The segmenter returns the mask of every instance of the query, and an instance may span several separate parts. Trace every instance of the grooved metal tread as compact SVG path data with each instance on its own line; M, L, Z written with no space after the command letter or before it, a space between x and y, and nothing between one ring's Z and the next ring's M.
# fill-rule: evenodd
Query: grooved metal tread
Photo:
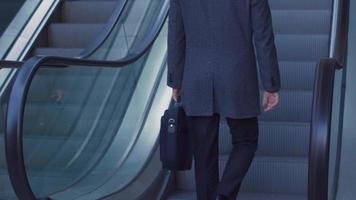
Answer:
M39 55L43 55L60 56L71 57L74 55L78 55L85 49L81 48L64 48L46 47L40 47L35 49L34 54Z
M280 194L260 193L242 193L238 196L237 200L307 200L307 197L302 195L290 195ZM180 190L179 191L175 191L167 200L196 200L196 195L194 191L190 191Z
M275 121L267 121L259 120L259 134L258 149L256 153L259 156L308 156L309 142L310 122L297 122ZM224 119L220 121L219 144L219 153L222 155L227 155L233 149L229 127Z
M101 1L95 0L97 1L66 1L62 7L63 19L64 22L75 23L105 23L110 17L117 3L118 2L114 0L106 1L101 0Z
M242 192L257 193L276 193L300 195L306 195L307 191L306 180L307 182L308 166L308 162L307 157L296 157L298 156L290 157L264 156L256 156L243 182L241 189ZM178 171L177 174L176 181L178 190L195 190L194 170L190 170L188 171ZM225 167L228 158L227 154L219 157L219 175L221 176Z
M280 33L289 34L328 34L329 30L330 19L331 11L329 10L271 10L272 16L273 27L276 34L282 34Z
M289 1L281 0L269 0L269 2L271 9L279 9L298 10L311 10L322 9L320 10L326 9L330 10L332 7L332 1L328 0L312 0L314 1L306 0L287 0Z
M59 48L84 48L93 41L103 28L105 24L83 24L61 23L52 23L49 27L48 34L49 32L49 46Z

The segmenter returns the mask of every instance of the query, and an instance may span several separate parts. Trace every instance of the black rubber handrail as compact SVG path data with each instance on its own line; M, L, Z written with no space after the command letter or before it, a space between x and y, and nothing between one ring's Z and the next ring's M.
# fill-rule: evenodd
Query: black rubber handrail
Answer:
M134 46L131 53L118 61L111 61L93 60L78 58L74 58L55 56L34 56L23 63L19 69L10 93L6 119L5 135L6 149L6 155L9 174L12 185L18 198L22 200L36 200L36 197L32 190L28 179L24 161L23 148L23 127L24 113L28 91L34 77L38 69L42 67L56 67L60 68L69 66L74 67L109 67L114 68L125 67L141 58L152 46L162 29L168 15L169 5L169 0L165 0L158 15L156 20L146 36L138 46ZM7 61L0 61L0 65L6 67L18 67L19 62Z
M308 182L308 200L328 200L329 182L329 160L331 125L333 102L334 79L336 70L344 69L342 77L340 109L339 136L341 132L344 99L345 93L345 64L347 52L348 23L349 11L349 0L338 0L338 10L332 10L337 13L335 44L333 48L333 53L330 58L322 58L316 67L313 92L311 125L310 130L309 159ZM339 160L340 144L338 144L337 151L337 160Z

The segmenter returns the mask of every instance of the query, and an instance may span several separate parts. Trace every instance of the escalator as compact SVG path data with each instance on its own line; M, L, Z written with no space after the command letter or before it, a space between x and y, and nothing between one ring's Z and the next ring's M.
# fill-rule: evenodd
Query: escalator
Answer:
M320 200L335 199L337 191L337 178L340 155L340 141L342 130L342 115L345 87L345 61L347 38L348 1L319 0L315 1L291 1L269 0L272 14L275 39L280 67L281 77L280 103L274 111L259 115L259 126L260 134L259 145L254 161L243 182L238 199L245 200ZM177 172L175 178L175 189L167 199L172 200L195 200L194 172L191 170L186 172ZM219 167L221 175L227 161L227 155L232 148L228 127L223 118L220 123L219 144L220 148Z
M176 200L195 199L194 176L193 171L177 172L168 172L161 169L158 154L157 144L160 116L167 107L171 105L171 89L166 86L166 52L168 0L136 1L123 2L122 15L117 16L106 36L89 48L85 56L70 57L67 52L81 52L84 47L74 44L76 39L54 43L58 45L33 50L33 54L41 54L22 63L11 90L8 108L6 134L7 156L11 181L19 198L29 200L44 197L61 200L80 199L165 199ZM272 11L282 82L279 107L274 111L260 115L260 140L257 155L242 187L239 199L303 200L301 199L324 200L330 191L329 185L320 189L320 180L328 180L329 172L320 174L314 172L320 169L317 161L323 156L329 155L329 143L320 144L320 138L330 138L330 131L317 131L329 116L331 112L321 112L317 108L328 98L320 98L320 91L330 94L334 88L326 87L321 91L320 85L334 85L335 68L341 68L343 59L338 57L340 39L344 21L345 1L319 0L313 2L297 0L289 1L269 0ZM220 171L224 168L231 146L226 120L220 121ZM319 62L321 58L335 58L336 62ZM20 63L2 62L5 67L16 66ZM38 52L54 52L54 56ZM316 121L318 115L327 117ZM328 68L330 73L321 73Z
M338 166L340 156L340 141L342 126L342 115L345 84L345 69L341 70L345 65L346 46L347 36L348 1L319 0L315 1L291 1L269 0L272 13L273 25L281 75L280 105L273 111L259 115L259 145L254 161L243 182L238 199L245 200L317 200L336 199ZM175 191L168 196L168 200L195 200L195 193L194 172L191 170L186 172L177 172L175 178ZM226 164L228 155L232 148L228 127L223 118L220 123L219 141L220 153L219 162L220 176Z
M260 135L258 151L250 169L241 188L240 199L257 200L271 199L276 200L300 200L307 199L308 179L308 161L311 115L315 69L320 58L329 56L329 43L331 35L332 0L304 1L289 1L269 0L270 7L271 7L277 52L281 76L280 104L274 111L261 114L259 118L259 127ZM177 173L177 190L170 199L193 199L195 187L193 171ZM220 149L219 167L221 175L232 147L229 131L226 120L222 119L220 123L219 143ZM261 89L261 98L263 93Z
M149 7L154 10L156 4L142 1L64 1L58 4L49 18L47 24L43 27L31 48L27 53L27 57L38 55L57 55L75 57L87 57L101 59L118 59L129 53L130 47L141 35L137 33L138 29L145 35L145 22L149 26L150 15L155 13L146 11ZM67 158L73 156L71 150L77 143L79 138L67 141L60 135L72 128L70 123L71 118L64 118L73 113L79 118L78 114L83 98L68 100L71 91L79 97L84 94L88 94L90 88L82 88L88 83L99 78L98 82L107 79L107 83L114 80L119 73L114 74L110 71L103 72L99 69L83 73L83 70L74 69L70 71L58 71L44 70L39 72L33 87L35 88L33 94L29 99L30 108L25 114L32 120L28 122L31 126L27 128L29 131L24 142L29 148L25 156L31 170L34 183L38 190L46 190L46 185L55 191L59 184L53 184L57 181L61 184L68 184L68 179L54 176L54 174L61 175L59 162L65 162L63 157L53 157L51 162L49 156L55 155L63 147L63 152L68 154ZM2 154L1 159L2 172L1 191L1 199L16 199L11 189L11 185L6 172L5 156ZM8 94L5 92L1 99L3 111L6 111ZM111 38L104 34L106 42L102 41L103 33L114 31ZM96 85L89 85L99 90L106 85L102 83ZM54 168L53 173L43 170L47 165ZM1 141L2 153L5 148L5 143L2 136ZM47 133L53 129L57 129L56 133ZM102 48L93 51L100 43ZM90 115L93 109L85 114ZM117 22L119 16L123 19ZM54 124L54 119L60 119ZM45 131L49 136L43 135ZM78 80L83 85L78 85ZM122 11L124 5L126 9ZM108 28L117 30L108 30ZM77 117L73 115L68 117Z

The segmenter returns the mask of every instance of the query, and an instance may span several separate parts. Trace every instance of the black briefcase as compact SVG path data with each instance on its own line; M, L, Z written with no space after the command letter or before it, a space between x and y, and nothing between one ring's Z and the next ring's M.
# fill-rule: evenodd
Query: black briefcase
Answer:
M159 137L160 147L160 157L162 164L162 168L170 170L187 170L191 169L192 163L192 144L190 134L188 134L188 129L185 112L180 102L178 101L173 106L166 110L161 118L161 124Z

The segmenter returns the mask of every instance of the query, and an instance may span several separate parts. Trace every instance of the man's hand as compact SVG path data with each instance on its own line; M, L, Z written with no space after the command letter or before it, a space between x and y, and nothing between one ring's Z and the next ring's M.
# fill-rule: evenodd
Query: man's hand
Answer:
M173 88L173 92L172 97L173 98L176 103L180 95L180 89Z
M276 93L271 93L266 91L264 92L263 103L264 111L266 112L273 109L278 105L279 101L279 95L276 91Z

